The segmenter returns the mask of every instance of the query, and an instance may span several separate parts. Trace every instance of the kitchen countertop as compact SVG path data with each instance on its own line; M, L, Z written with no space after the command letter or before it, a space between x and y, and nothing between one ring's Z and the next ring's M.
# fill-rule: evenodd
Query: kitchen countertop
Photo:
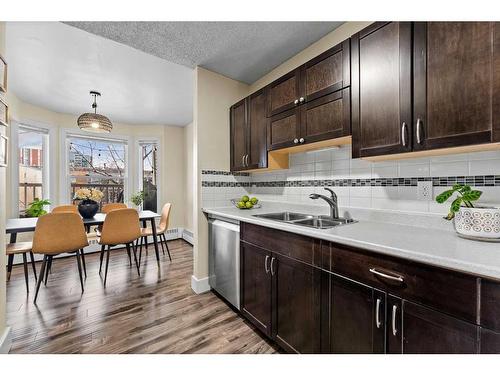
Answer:
M356 223L328 229L318 229L254 217L253 215L266 213L287 211L303 213L316 213L289 206L270 204L263 204L262 209L242 210L233 207L207 208L202 209L205 213L235 220L299 234L359 248L379 253L385 254L484 277L500 280L500 243L482 242L459 238L454 231L426 227L367 220L360 220Z

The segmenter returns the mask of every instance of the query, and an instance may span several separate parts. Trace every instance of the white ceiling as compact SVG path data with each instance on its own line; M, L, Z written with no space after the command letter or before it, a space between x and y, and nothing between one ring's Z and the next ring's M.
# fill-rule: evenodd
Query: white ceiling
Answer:
M91 111L91 101L90 90L99 90L102 94L98 101L98 112L108 116L112 122L122 122L134 124L164 124L182 126L192 122L193 84L193 70L151 55L138 50L58 22L6 22L6 58L9 64L9 89L24 101L55 111L77 115Z

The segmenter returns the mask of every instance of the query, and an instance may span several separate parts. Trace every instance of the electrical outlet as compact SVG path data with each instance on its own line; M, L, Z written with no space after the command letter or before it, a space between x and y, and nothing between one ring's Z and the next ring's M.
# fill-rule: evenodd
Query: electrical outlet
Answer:
M432 181L418 181L417 184L417 198L418 200L427 201L431 201L433 197L433 188Z

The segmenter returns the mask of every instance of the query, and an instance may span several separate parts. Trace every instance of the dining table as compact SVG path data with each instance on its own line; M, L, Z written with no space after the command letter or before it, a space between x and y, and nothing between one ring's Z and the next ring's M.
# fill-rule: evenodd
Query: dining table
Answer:
M19 233L34 232L38 218L11 218L6 220L6 233L10 235L10 243L15 243L17 240L17 234ZM143 210L139 212L139 221L142 225L144 229L147 225L149 221L152 228L154 246L157 262L160 262L159 251L159 247L157 237L156 219L161 216L155 212L148 210ZM88 233L91 227L101 225L104 223L106 214L102 213L97 213L93 218L81 218ZM8 273L12 270L14 255L9 255L8 264Z

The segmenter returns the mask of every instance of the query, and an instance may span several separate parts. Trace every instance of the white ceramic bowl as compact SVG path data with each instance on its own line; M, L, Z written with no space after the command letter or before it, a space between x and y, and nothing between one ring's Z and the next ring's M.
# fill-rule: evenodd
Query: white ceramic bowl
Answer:
M456 214L454 220L455 230L460 234L467 236L486 238L500 238L500 208L488 207L477 207L471 208L465 207L461 207L459 211Z

